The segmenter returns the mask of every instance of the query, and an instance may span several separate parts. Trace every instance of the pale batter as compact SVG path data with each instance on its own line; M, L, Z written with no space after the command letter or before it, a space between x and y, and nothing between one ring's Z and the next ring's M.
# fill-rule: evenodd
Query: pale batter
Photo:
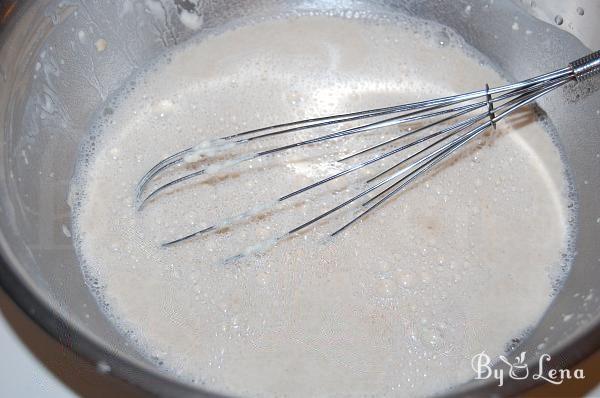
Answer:
M238 395L263 396L410 396L437 393L473 378L471 356L484 350L491 356L502 354L511 340L536 324L550 303L569 238L567 184L560 155L547 132L529 115L502 124L492 135L472 145L459 156L332 241L323 238L352 214L344 213L256 255L223 266L222 259L298 225L352 193L353 184L339 185L303 196L298 205L225 231L164 249L160 244L306 185L333 172L327 157L311 157L311 148L251 163L210 181L197 180L158 198L139 213L134 207L134 186L147 170L164 157L203 140L286 121L427 99L503 83L496 72L465 52L460 40L441 28L416 22L312 15L252 23L192 43L144 74L93 130L94 144L87 144L73 190L84 198L74 212L76 236L85 270L98 285L99 299L110 304L112 318L164 370L211 390ZM326 147L346 154L362 142L345 141Z

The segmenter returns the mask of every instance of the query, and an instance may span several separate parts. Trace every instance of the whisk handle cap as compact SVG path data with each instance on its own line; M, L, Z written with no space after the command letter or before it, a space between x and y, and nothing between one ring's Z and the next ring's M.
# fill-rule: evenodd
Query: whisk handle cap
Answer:
M581 81L591 77L595 75L600 74L600 49L574 61L569 64L577 81Z

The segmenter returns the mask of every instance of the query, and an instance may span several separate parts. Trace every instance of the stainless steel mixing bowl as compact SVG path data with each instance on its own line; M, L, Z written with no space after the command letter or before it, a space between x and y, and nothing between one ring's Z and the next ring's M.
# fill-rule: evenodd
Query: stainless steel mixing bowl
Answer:
M89 124L107 98L143 66L163 52L198 33L182 24L178 14L185 10L202 16L202 30L213 29L238 18L285 12L295 9L379 9L389 12L399 12L442 23L460 34L511 80L517 80L558 68L590 51L578 39L567 32L594 31L595 24L578 23L577 18L592 18L598 6L582 15L571 9L558 27L545 9L530 8L534 2L405 0L340 1L197 0L0 0L0 212L0 245L3 262L0 267L0 280L13 299L41 326L67 346L98 364L99 371L109 372L156 394L186 396L209 394L165 375L110 323L84 281L68 230L70 221L69 186L79 146ZM600 342L600 195L600 81L596 79L561 90L539 102L556 131L578 193L577 230L572 270L543 319L517 351L528 351L531 368L537 361L533 354L547 352L554 358L551 365L562 368L573 364L597 348ZM469 382L455 393L478 396L496 393L508 396L531 386L532 378L522 382L508 379L500 390L495 380ZM588 44L600 36L597 30L585 39ZM517 20L520 30L512 29Z

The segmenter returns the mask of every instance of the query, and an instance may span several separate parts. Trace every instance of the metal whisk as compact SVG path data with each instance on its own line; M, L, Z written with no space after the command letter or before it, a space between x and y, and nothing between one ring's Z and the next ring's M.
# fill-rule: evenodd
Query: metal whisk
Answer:
M581 81L600 73L600 51L596 51L569 64L564 68L523 81L490 89L486 84L485 89L468 93L401 105L292 122L248 131L205 142L181 151L164 159L149 170L138 183L135 193L139 211L160 194L188 180L220 172L251 160L308 146L312 146L383 128L413 122L425 122L424 126L399 132L396 136L359 150L338 160L346 163L360 155L373 154L368 159L349 165L341 171L278 198L276 202L283 202L312 189L359 170L368 167L421 144L425 147L401 159L393 162L392 166L365 181L365 185L358 193L332 208L294 228L275 240L291 235L354 203L360 199L365 198L359 213L331 234L336 235L380 206L439 163L511 114L570 81ZM301 131L323 127L337 127L337 131L264 150L232 156L229 160L220 160L155 188L145 195L150 183L171 167L201 159L205 161L223 157L249 143L275 136L292 135ZM163 245L169 246L230 225L236 220L247 218L256 213L258 209L249 209L247 213L188 234ZM348 128L339 127L343 123L357 123L358 125Z

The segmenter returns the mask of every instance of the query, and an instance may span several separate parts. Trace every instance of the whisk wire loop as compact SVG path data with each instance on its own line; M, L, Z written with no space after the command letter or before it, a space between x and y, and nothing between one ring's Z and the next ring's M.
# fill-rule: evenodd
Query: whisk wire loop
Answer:
M341 164L374 152L370 157L347 166L342 170L289 193L282 195L272 203L190 233L163 245L170 246L220 229L250 217L270 206L274 206L313 189L396 156L412 148L417 148L415 152L396 161L362 182L358 181L358 193L328 210L289 230L284 236L293 235L335 213L350 206L362 198L367 198L350 220L330 235L337 235L365 217L450 156L507 117L568 82L583 80L600 73L600 50L557 70L515 83L492 88L487 83L482 90L411 103L278 124L233 134L217 139L209 140L170 155L152 167L140 180L135 189L135 195L139 210L167 190L180 186L183 182L202 176L224 172L258 158L361 135L376 130L420 122L425 124L413 129L409 126L393 136L341 156L336 161ZM251 143L259 140L268 144L269 139L290 137L294 138L296 133L312 130L317 131L326 128L338 128L333 131L253 152ZM145 196L148 187L174 167L185 164L202 164L217 158L214 162L155 187Z

